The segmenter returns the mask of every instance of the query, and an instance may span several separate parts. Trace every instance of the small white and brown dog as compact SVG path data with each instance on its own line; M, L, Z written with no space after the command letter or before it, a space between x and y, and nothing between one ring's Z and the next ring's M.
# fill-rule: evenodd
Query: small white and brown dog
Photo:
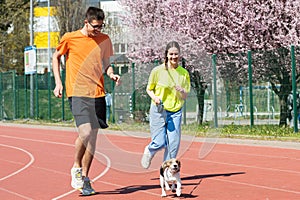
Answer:
M161 196L163 197L167 196L166 193L165 189L168 190L173 189L171 190L175 192L175 183L176 185L176 195L179 197L181 194L181 181L180 174L181 162L177 159L174 158L169 160L163 162L163 163L160 169L160 184L162 191L162 192ZM171 189L169 184L172 184Z

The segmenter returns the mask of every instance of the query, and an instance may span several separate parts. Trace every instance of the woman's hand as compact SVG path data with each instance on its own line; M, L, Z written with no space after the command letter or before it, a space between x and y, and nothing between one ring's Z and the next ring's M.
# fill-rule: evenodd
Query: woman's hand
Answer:
M182 99L186 100L185 99L187 98L187 94L184 89L185 88L181 88L183 87L176 85L178 86L175 86L176 91L180 92L182 96L181 95Z
M159 97L155 96L153 100L154 100L155 104L157 105L161 104L161 99Z

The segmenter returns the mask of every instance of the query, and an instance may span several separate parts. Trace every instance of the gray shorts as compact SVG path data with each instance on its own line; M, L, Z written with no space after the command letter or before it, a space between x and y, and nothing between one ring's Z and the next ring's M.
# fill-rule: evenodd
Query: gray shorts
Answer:
M78 127L83 124L88 123L90 123L92 128L94 129L98 128L102 128L103 129L108 127L107 123L106 122L106 104L105 97L96 98L80 97L70 97L68 98L71 111L75 119L76 125Z

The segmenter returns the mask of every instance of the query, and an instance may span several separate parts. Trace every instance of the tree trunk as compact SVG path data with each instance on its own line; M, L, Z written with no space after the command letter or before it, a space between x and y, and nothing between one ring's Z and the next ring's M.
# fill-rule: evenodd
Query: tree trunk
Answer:
M276 88L274 83L270 83L272 84L272 89L278 96L280 104L280 115L279 126L287 126L288 111L287 104L287 100L288 96L290 93L292 89L291 87L291 83L288 82L288 79L285 79L281 85L280 91Z
M287 126L287 119L288 115L287 110L287 104L286 97L282 96L279 96L280 102L280 117L279 126Z
M201 84L200 83L200 88L197 88L197 90L196 95L197 93L198 106L199 110L198 108L197 118L197 122L199 125L203 124L203 120L204 108L204 99L205 89L206 87Z
M190 75L191 82L191 86L192 88L195 92L197 97L198 103L198 107L199 107L197 115L197 122L200 126L203 122L204 104L204 97L207 86L206 82L204 82L200 71L195 68L195 66L190 65L185 67L188 71Z
M203 122L204 106L204 97L206 86L202 84L196 85L201 87L195 88L194 89L196 92L198 102L198 106L199 110L198 108L197 118L197 122L200 126Z

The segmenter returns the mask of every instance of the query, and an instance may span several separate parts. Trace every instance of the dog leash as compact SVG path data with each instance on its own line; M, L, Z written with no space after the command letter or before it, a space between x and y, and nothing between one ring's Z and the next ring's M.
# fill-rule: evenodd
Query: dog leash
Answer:
M170 148L169 139L167 129L167 115L166 110L164 110L163 105L162 99L161 101L160 99L160 104L162 107L163 111L164 111L166 112L161 113L166 116L162 116L164 117L164 121L166 129L165 133L166 131L166 140L169 156L170 160L171 159L171 155Z
M172 81L175 86L176 86L176 83L173 77L170 73L169 69L167 69L168 74Z
M202 179L200 179L196 185L194 187L189 194L192 195L193 192L195 191L202 181Z
M167 146L169 154L169 157L172 158L171 156L170 147L169 139L168 134L166 129L166 134ZM168 73L168 75L171 79L172 83L176 86L176 83L174 79L169 70L170 69L166 69ZM164 119L165 121L165 125L167 125L167 121L166 120L167 116L165 116ZM160 100L161 101L161 105L163 106L163 102Z
M170 159L169 157L170 160L172 158L171 155L169 141L169 139L168 134L166 129L166 136L167 146Z

